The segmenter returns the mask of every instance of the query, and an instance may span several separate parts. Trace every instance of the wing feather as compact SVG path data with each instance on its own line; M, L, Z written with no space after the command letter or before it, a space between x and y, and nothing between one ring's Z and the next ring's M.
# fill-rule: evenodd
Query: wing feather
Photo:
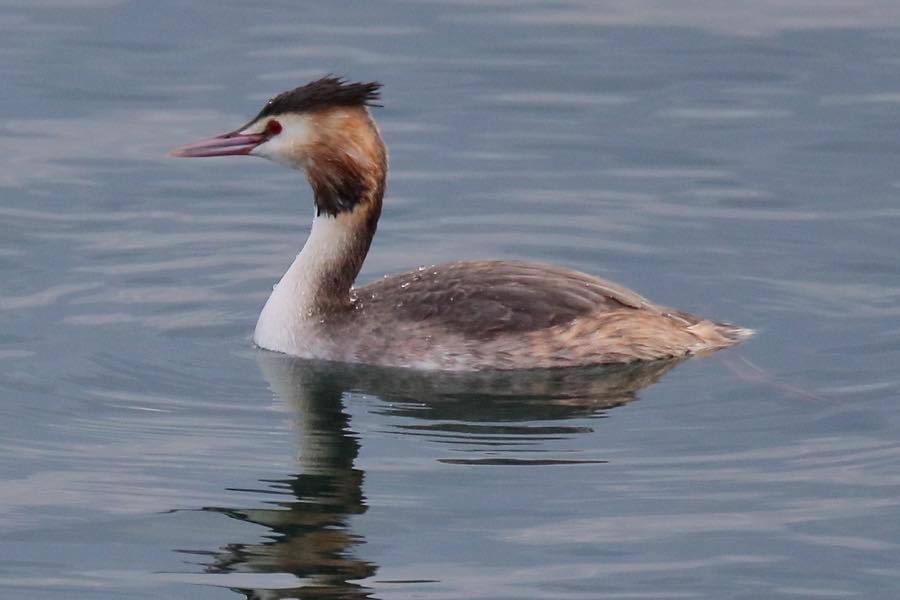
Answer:
M392 319L432 325L468 337L491 339L504 334L525 333L564 324L591 313L595 314L625 308L659 311L654 305L636 293L610 282L572 270L544 264L512 261L463 261L420 269L379 280L357 289L357 296L367 309L381 309L390 312Z

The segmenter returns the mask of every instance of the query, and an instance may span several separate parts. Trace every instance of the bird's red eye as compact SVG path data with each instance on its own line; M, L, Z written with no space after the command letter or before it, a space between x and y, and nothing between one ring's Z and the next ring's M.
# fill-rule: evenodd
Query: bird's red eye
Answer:
M271 119L266 125L265 131L268 135L273 136L278 134L282 132L282 126L277 120Z

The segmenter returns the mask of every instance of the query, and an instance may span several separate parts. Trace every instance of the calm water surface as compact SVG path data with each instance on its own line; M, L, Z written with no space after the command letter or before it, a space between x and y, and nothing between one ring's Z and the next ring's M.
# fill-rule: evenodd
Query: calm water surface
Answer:
M900 8L881 1L694 3L674 9L654 0L633 11L604 1L295 3L1 0L0 13L0 428L0 596L31 599L162 598L894 598L900 595L900 235ZM270 95L330 71L385 83L384 106L376 114L393 155L384 220L363 277L464 257L504 257L551 261L620 281L661 302L758 329L759 335L741 348L681 364L493 378L426 375L297 362L255 349L249 339L259 308L308 232L311 199L302 176L257 160L177 161L164 156L169 147L238 126Z

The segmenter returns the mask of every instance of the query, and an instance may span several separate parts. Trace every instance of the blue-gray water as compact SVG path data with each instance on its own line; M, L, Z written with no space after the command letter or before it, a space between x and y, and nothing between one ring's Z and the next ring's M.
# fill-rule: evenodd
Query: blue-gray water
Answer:
M900 595L900 174L900 8L882 1L629 3L556 1L304 3L1 0L0 22L0 597L35 599L213 598L894 598ZM581 372L534 380L485 381L305 365L254 349L249 339L259 308L307 233L312 202L302 176L252 158L179 162L164 155L168 148L245 123L269 95L329 72L384 82L384 108L375 111L391 151L392 171L384 218L362 278L462 257L511 257L555 262L620 281L659 302L755 328L760 334L742 347L660 371Z

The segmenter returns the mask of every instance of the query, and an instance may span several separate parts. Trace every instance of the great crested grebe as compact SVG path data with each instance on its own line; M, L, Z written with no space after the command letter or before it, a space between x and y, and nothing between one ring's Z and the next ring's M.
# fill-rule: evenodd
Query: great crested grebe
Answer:
M305 171L314 195L315 215L308 240L267 300L258 320L253 340L262 348L306 358L390 366L457 371L566 367L670 359L719 349L736 344L752 331L653 304L633 291L602 279L561 267L527 262L490 260L454 262L415 270L352 288L366 256L380 216L388 166L386 148L367 107L379 101L379 83L350 83L328 76L271 98L254 119L235 131L175 149L170 154L181 157L244 155L260 156Z

